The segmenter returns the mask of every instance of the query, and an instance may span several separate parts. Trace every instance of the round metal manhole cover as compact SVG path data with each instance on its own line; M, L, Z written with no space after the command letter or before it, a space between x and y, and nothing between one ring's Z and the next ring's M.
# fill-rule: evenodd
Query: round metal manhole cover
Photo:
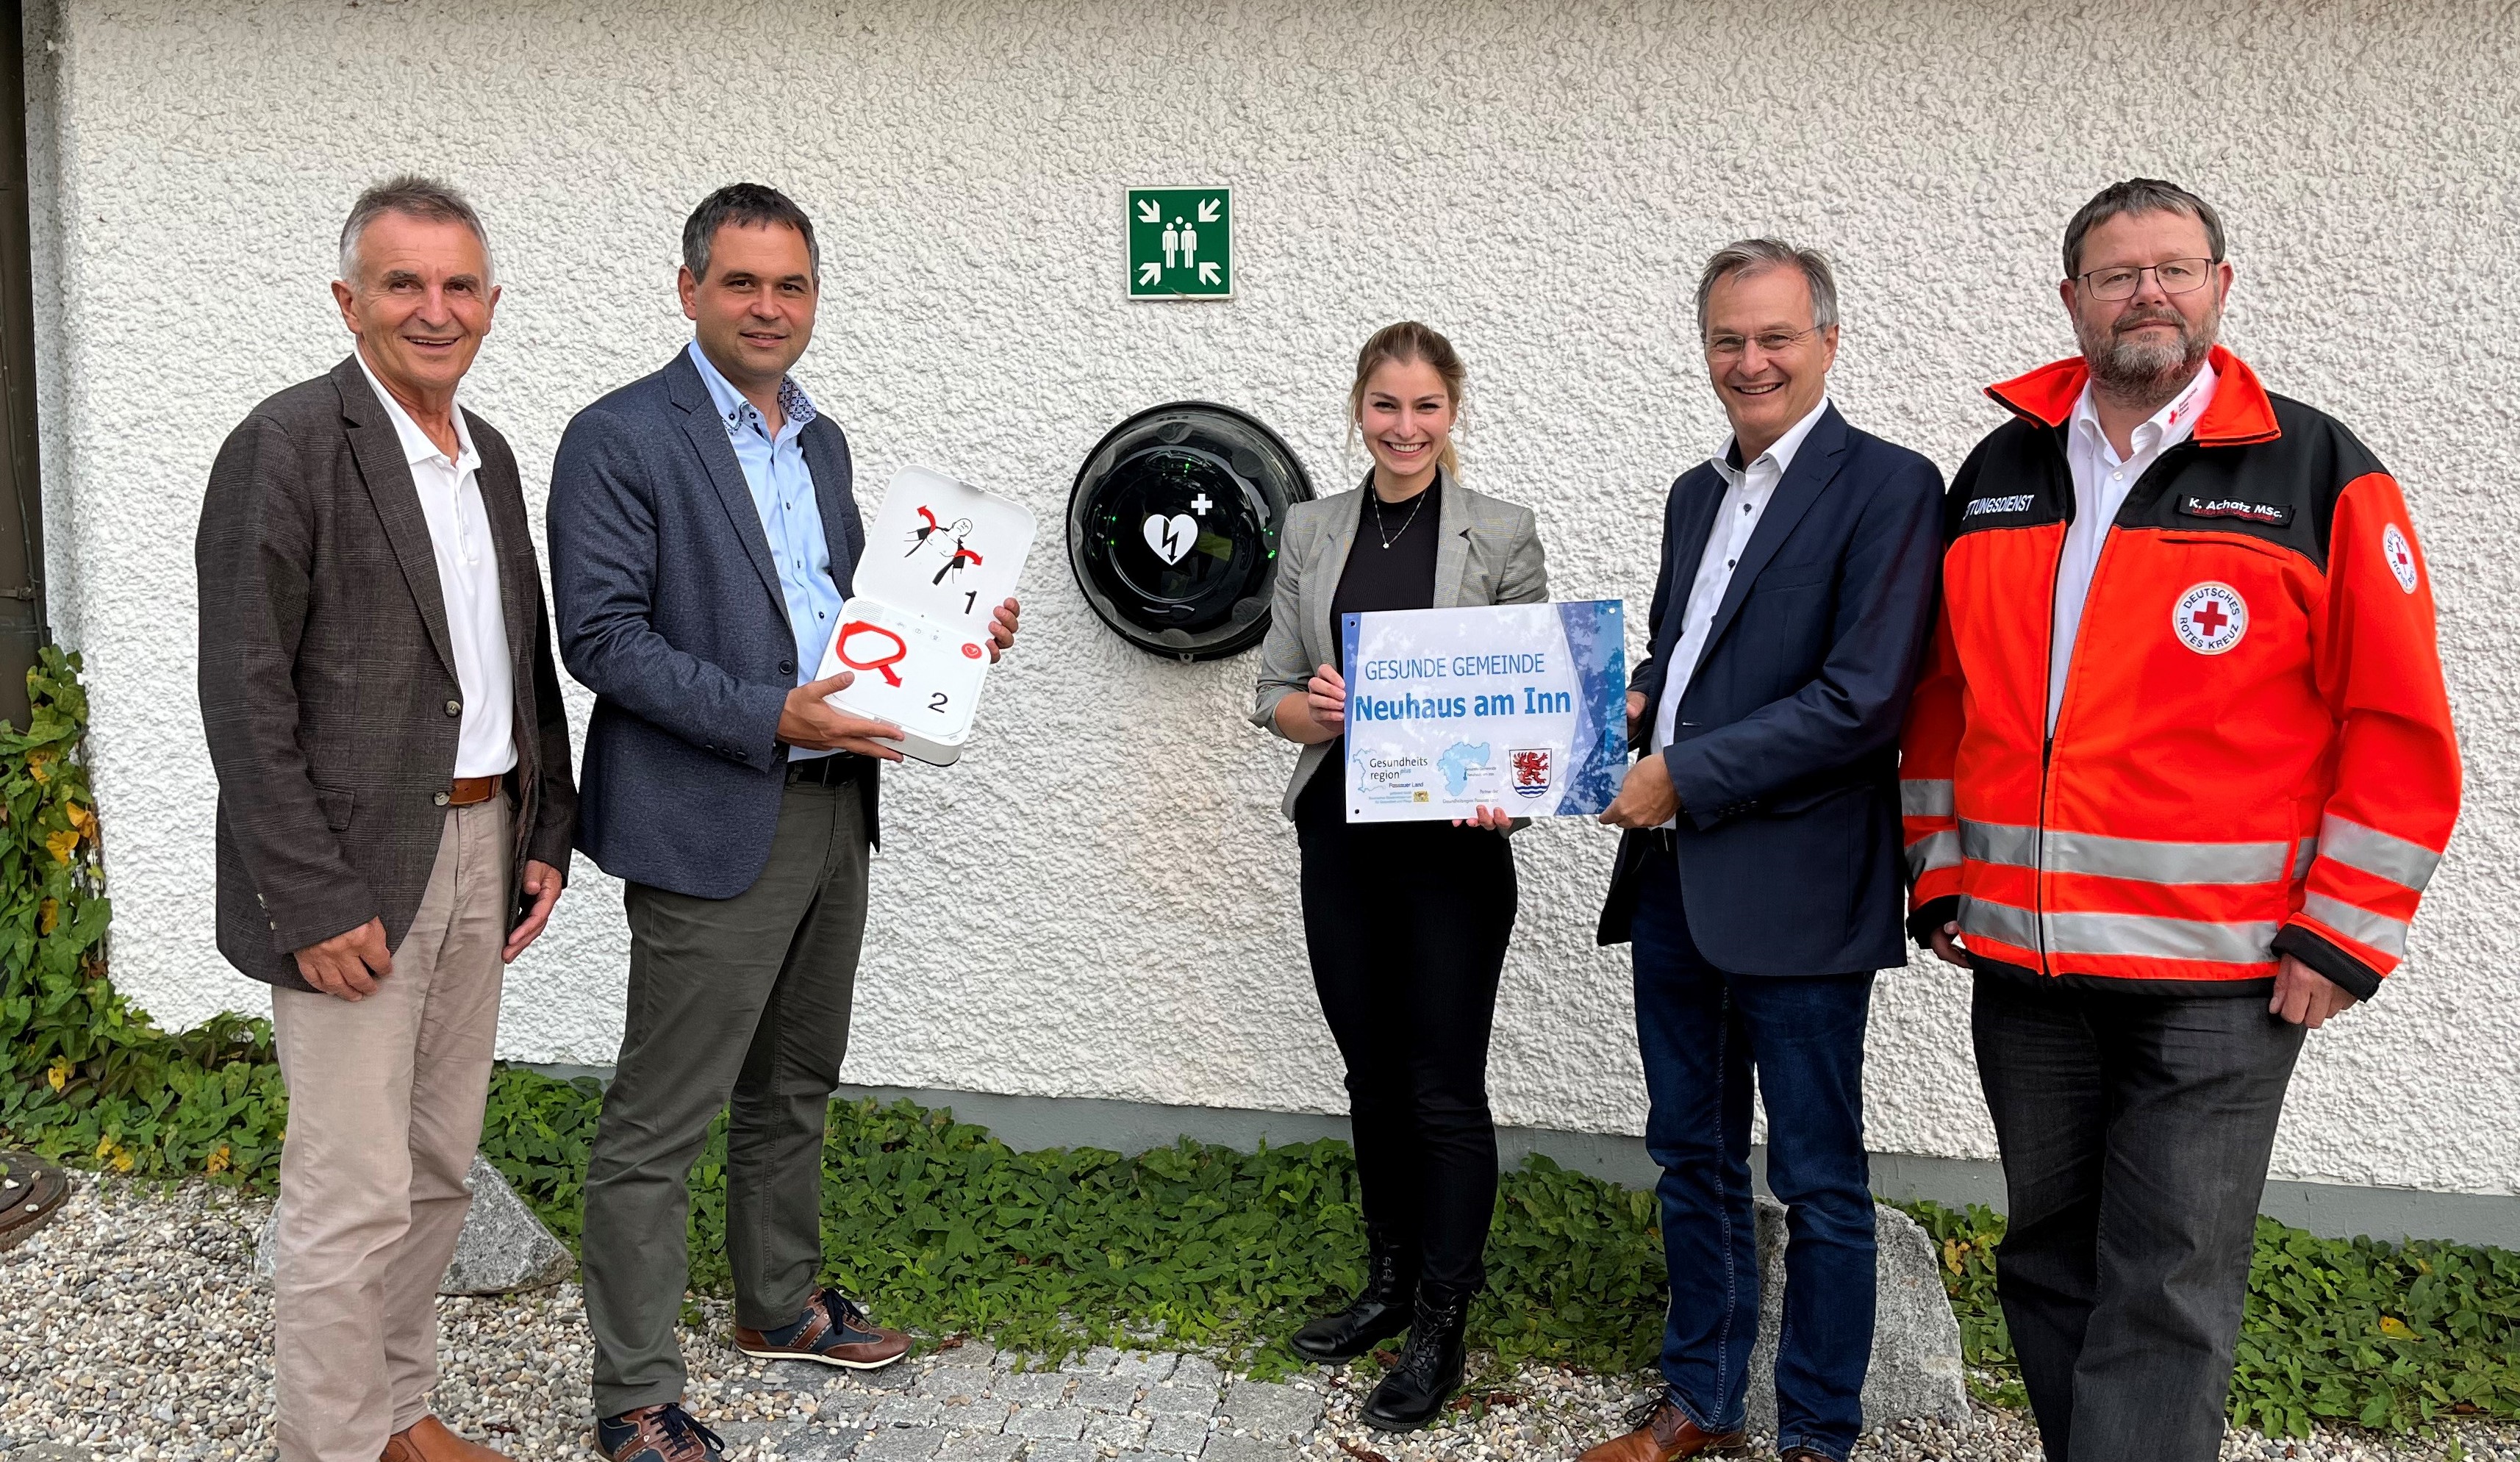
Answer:
M42 1162L29 1152L0 1152L0 1251L14 1246L52 1220L70 1191L68 1175L60 1167Z

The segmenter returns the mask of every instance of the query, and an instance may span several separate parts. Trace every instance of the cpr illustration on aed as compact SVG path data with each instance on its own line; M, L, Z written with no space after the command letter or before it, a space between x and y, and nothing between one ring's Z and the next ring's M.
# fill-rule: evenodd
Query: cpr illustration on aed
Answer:
M818 675L855 672L851 686L828 698L833 706L902 728L904 756L938 767L956 762L969 734L990 659L987 651L991 611L1014 592L1034 532L1034 515L1022 505L983 492L927 467L908 466L893 475L871 531L868 552Z

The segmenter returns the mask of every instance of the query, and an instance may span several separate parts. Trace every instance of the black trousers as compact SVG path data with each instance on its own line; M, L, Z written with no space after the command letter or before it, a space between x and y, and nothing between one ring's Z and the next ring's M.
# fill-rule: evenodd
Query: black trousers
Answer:
M2265 995L2195 997L2041 988L1987 974L1976 979L1972 1022L1976 1056L2004 1169L2010 1214L1997 1259L2000 1298L2049 1462L2210 1462L2218 1456L2261 1199L2283 1097L2305 1033L2268 1010Z
M1320 1000L1344 1061L1366 1220L1420 1254L1424 1282L1474 1289L1484 1282L1483 1252L1497 1190L1497 1146L1484 1082L1498 985L1515 915L1517 891L1511 853L1504 834L1446 822L1350 825L1344 820L1335 767L1324 768L1299 800L1300 887L1309 954Z

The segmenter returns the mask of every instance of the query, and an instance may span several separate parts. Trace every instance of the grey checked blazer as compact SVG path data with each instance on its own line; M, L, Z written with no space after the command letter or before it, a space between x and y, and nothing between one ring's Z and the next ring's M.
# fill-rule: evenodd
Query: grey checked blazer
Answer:
M217 948L245 975L304 991L292 952L382 917L389 948L399 945L417 911L439 848L458 744L461 695L428 527L397 432L354 357L259 404L226 439L212 466L197 539L200 707L219 788L216 824ZM481 461L476 477L491 530L510 651L518 766L507 777L518 818L508 902L513 909L526 858L568 871L576 805L568 740L542 590L513 452L498 432L468 411L466 422Z
M1338 663L1341 630L1332 621L1331 602L1357 536L1366 484L1327 499L1297 504L1289 509L1282 535L1270 628L1263 644L1251 722L1274 732L1276 706L1288 695L1302 693L1318 665ZM1462 488L1449 472L1443 472L1438 524L1439 539L1432 608L1546 601L1548 596L1544 552L1532 510ZM1304 746L1284 792L1281 810L1291 820L1300 793L1328 758L1332 741Z

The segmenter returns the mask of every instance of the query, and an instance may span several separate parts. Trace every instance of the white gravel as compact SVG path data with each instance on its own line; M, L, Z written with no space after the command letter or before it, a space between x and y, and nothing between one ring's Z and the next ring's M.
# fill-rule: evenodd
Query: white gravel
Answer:
M197 1181L168 1188L79 1175L76 1194L56 1222L0 1258L0 1462L270 1458L269 1297L250 1278L251 1243L269 1206ZM1399 1438L1367 1430L1354 1419L1370 1378L1337 1370L1298 1373L1289 1384L1322 1394L1323 1421L1298 1449L1233 1436L1230 1422L1213 1421L1208 1459L1282 1458L1294 1462L1488 1462L1565 1457L1613 1433L1648 1380L1528 1366L1473 1379L1469 1405L1433 1430ZM441 1385L433 1404L449 1425L524 1462L589 1458L588 1344L577 1288L567 1284L534 1294L495 1299L441 1299ZM694 1371L692 1409L739 1440L732 1457L769 1461L801 1422L848 1428L861 1462L894 1454L907 1430L862 1431L872 1422L932 1423L936 1398L1005 1376L1010 1361L978 1344L923 1351L890 1370L793 1392L723 1345L724 1307L705 1303L683 1341ZM2223 1458L2338 1462L2448 1458L2454 1440L2468 1458L2520 1462L2520 1427L2466 1425L2436 1439L2400 1441L2345 1431L2289 1442L2237 1432L2226 1440ZM1982 1409L1965 1432L1938 1424L1902 1424L1865 1440L1858 1458L1922 1462L2034 1462L2041 1453L2027 1417ZM1081 1442L1050 1437L1028 1442L1037 1462L1109 1454L1148 1441L1149 1406L1139 1417L1096 1420ZM1101 1355L1094 1362L1123 1379L1148 1363L1147 1357ZM948 1440L941 1460L984 1454ZM1069 1404L1100 1406L1080 1381ZM1012 1462L1015 1439L991 1438Z

